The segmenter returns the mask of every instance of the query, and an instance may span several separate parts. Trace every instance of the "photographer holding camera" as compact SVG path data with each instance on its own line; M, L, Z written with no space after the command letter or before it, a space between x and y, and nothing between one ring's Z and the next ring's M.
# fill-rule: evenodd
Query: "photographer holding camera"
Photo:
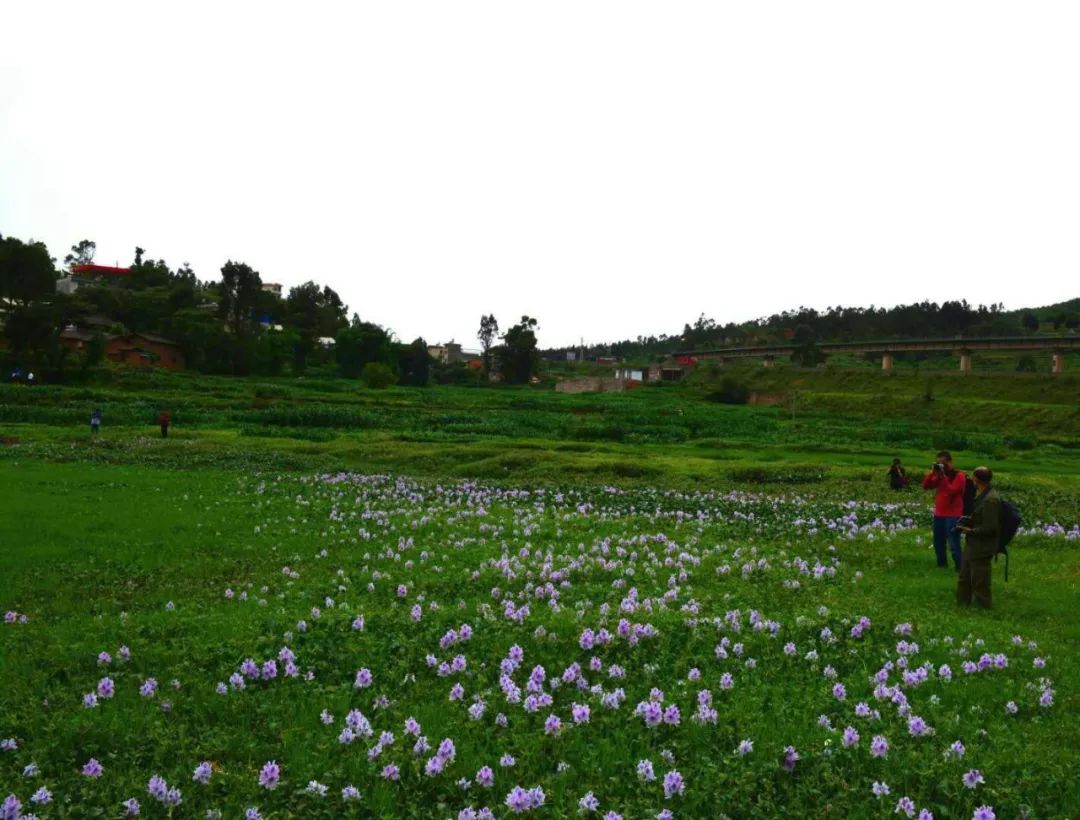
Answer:
M948 557L946 551L947 541L958 573L960 571L962 560L960 541L960 532L956 529L963 512L966 478L963 472L956 470L953 466L951 454L945 450L938 452L936 460L922 482L922 489L935 489L935 500L933 526L933 541L939 568L948 568Z

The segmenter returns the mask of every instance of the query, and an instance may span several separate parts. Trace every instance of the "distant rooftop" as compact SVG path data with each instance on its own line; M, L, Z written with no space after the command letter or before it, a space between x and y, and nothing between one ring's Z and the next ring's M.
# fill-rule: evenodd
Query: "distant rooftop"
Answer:
M112 277L125 276L130 273L130 269L126 267L117 267L92 264L83 264L81 265L72 265L70 270L72 274L94 277L101 276Z

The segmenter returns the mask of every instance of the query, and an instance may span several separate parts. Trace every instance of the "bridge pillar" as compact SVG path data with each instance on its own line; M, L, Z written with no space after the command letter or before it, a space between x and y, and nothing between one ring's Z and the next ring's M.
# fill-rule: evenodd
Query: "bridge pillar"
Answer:
M1051 372L1055 374L1063 373L1065 370L1065 355L1064 351L1054 351L1052 355L1052 363Z
M962 373L967 374L971 372L972 368L972 355L970 351L966 350L959 351L959 366Z
M763 359L763 366L767 368L773 367L774 363L774 357L766 355Z
M892 371L894 364L894 354L887 352L883 354L881 364L882 370L887 372Z

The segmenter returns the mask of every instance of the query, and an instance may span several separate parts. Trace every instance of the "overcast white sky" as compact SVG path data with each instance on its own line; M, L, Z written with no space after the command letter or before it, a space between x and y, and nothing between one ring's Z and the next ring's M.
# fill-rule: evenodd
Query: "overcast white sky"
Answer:
M923 299L1042 305L1080 294L1080 2L650 2L477 2L137 3L36 1L5 3L0 54L0 234L45 240L58 260L81 237L97 240L99 263L130 262L135 244L174 266L188 260L203 279L215 279L226 258L247 261L267 280L292 285L310 278L332 285L362 318L386 325L404 339L473 341L480 314L494 312L505 329L524 312L539 318L542 346L674 332L703 312L721 321L746 319L800 305L887 305Z

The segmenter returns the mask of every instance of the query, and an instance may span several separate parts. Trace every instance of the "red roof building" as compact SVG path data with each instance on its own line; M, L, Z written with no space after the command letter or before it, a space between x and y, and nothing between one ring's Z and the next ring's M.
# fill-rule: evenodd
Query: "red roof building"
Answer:
M73 276L84 278L116 278L128 276L131 268L107 266L92 264L83 264L81 265L72 265L70 271Z

